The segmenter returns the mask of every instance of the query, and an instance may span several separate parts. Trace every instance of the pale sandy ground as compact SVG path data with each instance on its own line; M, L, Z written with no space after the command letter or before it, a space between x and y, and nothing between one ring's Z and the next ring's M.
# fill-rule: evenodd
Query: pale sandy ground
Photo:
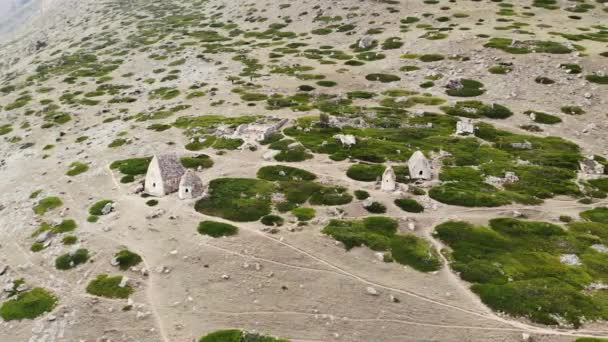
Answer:
M146 206L143 199L132 194L133 187L116 181L120 176L106 168L113 160L164 152L186 153L182 146L187 142L180 130L173 128L160 134L145 129L148 123L115 122L101 125L100 107L82 107L69 109L75 119L60 129L67 134L57 143L58 130L41 130L39 118L29 117L33 128L15 131L36 147L20 151L17 144L0 143L0 158L7 162L1 169L0 201L7 208L0 212L0 261L11 265L10 277L24 276L30 284L47 287L60 297L60 305L53 313L59 318L51 323L46 316L34 321L0 323L0 341L98 341L102 336L112 341L193 341L213 329L237 327L290 338L292 341L520 341L523 332L533 334L535 341L574 341L573 335L608 335L606 323L589 324L577 332L547 328L491 313L446 266L436 274L424 274L396 264L380 263L369 249L360 248L349 252L319 232L329 217L325 208L317 208L319 221L298 232L289 232L284 226L276 236L260 232L261 223L237 224L242 230L234 238L212 239L196 233L196 226L203 219L219 220L195 213L192 202L178 200L175 195L161 199L158 207L168 211L162 218L147 220L144 217L155 209ZM405 52L471 55L472 61L433 63L436 72L481 80L489 91L478 99L486 102L506 103L517 114L508 120L491 123L518 132L517 126L530 121L522 113L529 108L559 114L559 106L579 103L588 113L579 117L560 115L564 122L546 129L543 134L562 136L578 143L586 153L606 154L606 86L593 85L559 70L557 64L564 61L581 62L586 70L599 70L607 66L597 58L560 57L533 54L517 57L514 73L506 76L489 75L486 70L497 59L508 61L514 56L480 47L484 40L465 38L464 33L455 31L448 40L428 41L416 38L419 33L398 34L397 25L383 25L390 28L383 36L404 36L405 46L399 51L389 52L391 57ZM53 268L54 257L65 252L59 241L37 255L28 251L33 240L29 236L40 222L30 209L35 201L27 198L34 189L45 189L41 195L59 195L69 209L65 216L77 219L80 243L94 253L94 261L72 271L60 272ZM213 63L195 58L196 50L185 51L188 62L176 84L183 90L195 80L220 88L216 96L187 102L194 106L179 115L210 113L234 116L263 112L278 117L294 118L302 114L290 110L267 112L260 106L251 108L241 104L224 77L242 69L241 64L221 55L208 56L229 69L223 72ZM551 199L538 207L509 206L495 209L471 209L440 205L437 210L408 215L389 205L389 214L403 222L409 217L417 221L416 234L432 239L433 226L448 219L462 219L482 224L492 217L510 215L516 209L531 218L553 221L564 214L575 216L588 207L569 199ZM133 296L135 308L127 312L121 311L127 300L97 300L85 293L86 284L99 273L121 273L109 264L111 257L122 245L144 257L144 266L152 271L147 278L131 271L125 273L138 288ZM59 31L50 20L37 23L59 48L66 48L71 42L94 32L102 23L119 28L119 21L108 16L85 25L97 5L85 1L60 3L62 20L71 21ZM290 62L316 66L315 72L341 84L339 89L320 90L335 93L364 89L370 84L363 78L368 72L396 72L401 65L423 63L393 57L342 73L335 73L336 66L318 65L304 58L293 57ZM215 167L200 173L205 181L224 176L253 177L259 167L274 163L263 162L261 156L265 149L256 152L231 152L218 157L213 150L203 151L214 157ZM391 203L395 196L375 190L372 184L353 181L346 177L347 162L330 162L326 155L293 165L313 172L332 183L367 190L380 202ZM130 71L136 74L131 80L152 76L151 70L167 63L132 56L115 72L115 83L132 82L117 76ZM33 70L32 59L44 60L53 49L28 57L26 43L14 43L0 50L2 56L20 56L20 61L4 71ZM295 87L305 82L280 74L258 82L264 92L294 93ZM103 197L117 201L117 211L94 224L86 223L88 206ZM414 90L423 78L401 73L402 81L388 85L373 84L371 91L401 87ZM361 35L313 37L344 51ZM400 14L382 19L393 23L407 15L419 15L427 10L418 3L403 3ZM76 160L91 162L90 171L74 178L65 175L69 163ZM471 13L470 22L488 16L476 3L458 4L457 11ZM151 106L182 103L180 99L162 102L142 100L127 106L134 114ZM106 147L119 131L128 131L134 142L114 150ZM347 218L366 215L359 201L345 206ZM239 2L215 1L227 5L225 12L236 18L244 9ZM551 86L538 86L532 78L548 74L559 82ZM47 82L55 90L41 98L59 97L64 86L55 80ZM297 3L289 11L296 14L317 3L316 0ZM605 49L605 44L584 42L592 56ZM557 32L566 25L542 12L539 18L551 22ZM310 20L292 24L290 31L310 31ZM369 14L377 5L371 2L357 2L360 12ZM337 1L328 15L340 13L340 7L352 6L352 1ZM0 112L0 119L19 123L18 113ZM48 159L41 159L44 144L58 145ZM72 144L72 141L83 134L91 137L86 145ZM159 86L139 83L131 90L142 89L144 93ZM466 37L491 30L468 25L475 31L466 33ZM369 285L381 292L377 298L366 294ZM439 85L427 91L445 98ZM209 102L225 99L225 106L210 107ZM357 18L361 32L370 18ZM18 95L12 94L1 99L3 106ZM597 128L585 134L582 131L591 122ZM108 107L112 115L127 105ZM264 61L267 50L252 53ZM592 18L596 24L607 18L604 14ZM170 273L159 273L157 267L169 267ZM388 299L391 294L401 301L394 304ZM275 11L277 4L266 6L269 12ZM594 95L590 100L582 95L588 92ZM57 210L45 219L57 218ZM415 106L412 110L435 109ZM137 311L146 317L136 319Z

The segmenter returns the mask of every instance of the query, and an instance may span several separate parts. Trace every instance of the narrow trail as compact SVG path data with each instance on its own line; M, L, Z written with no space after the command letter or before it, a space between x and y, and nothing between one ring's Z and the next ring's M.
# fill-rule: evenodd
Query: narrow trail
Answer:
M364 277L350 272L334 264L316 256L307 251L246 225L241 225L244 229L261 237L290 249L329 268L331 270L323 270L292 265L240 253L207 243L206 245L217 250L247 258L269 262L286 267L294 268L317 272L325 272L342 275L356 280L367 285L402 294L435 305L458 311L463 313L503 324L511 327L490 327L437 325L437 324L394 319L351 319L349 320L362 322L367 321L391 321L398 323L443 328L491 330L502 331L516 331L554 335L578 337L589 337L608 336L608 331L601 331L558 329L553 329L536 326L498 316L488 309L489 312L478 311L464 308L427 297L418 293L377 283ZM471 208L449 213L451 217L478 211L486 212L490 211L531 210L548 213L552 212L542 208L530 206L519 206L521 207L479 208ZM159 332L164 342L169 342L162 326L162 321L153 303L153 296L150 292L152 285L147 287L147 296L156 321L159 328ZM456 283L468 295L475 297L460 279L455 279L456 275L448 269L452 281ZM115 186L120 191L121 187L109 166L107 169ZM566 206L554 207L555 210L570 208L591 208L587 205ZM442 245L428 234L430 239L436 247ZM449 217L442 217L441 219L437 219L438 223L449 219ZM445 265L449 265L445 256L441 257ZM331 175L322 175L332 179L337 178ZM607 202L601 202L593 205L600 205ZM144 257L144 264L149 268ZM277 312L266 312L271 315ZM224 312L224 314L236 314L234 313ZM154 281L150 278L150 284ZM262 310L259 314L265 313Z
M502 323L514 327L513 330L520 331L535 332L533 333L580 337L595 337L608 335L608 332L598 331L590 331L580 330L576 331L544 328L535 326L497 316L492 313L483 313L435 300L411 291L400 289L377 283L347 271L323 259L317 257L309 253L302 249L275 238L271 237L260 231L246 227L247 230L265 238L280 244L310 258L335 270L339 273L357 280L362 283L369 285L403 294L432 304L448 308L482 318ZM505 328L487 328L490 329L496 329L500 330Z

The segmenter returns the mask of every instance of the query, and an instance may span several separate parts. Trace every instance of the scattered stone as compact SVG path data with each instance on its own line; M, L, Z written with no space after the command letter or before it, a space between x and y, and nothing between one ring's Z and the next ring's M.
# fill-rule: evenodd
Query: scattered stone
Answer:
M378 296L379 294L379 293L375 288L371 287L367 287L366 289L366 293L373 296Z
M572 266L577 266L582 265L582 264L579 258L576 254L563 254L561 255L560 256L560 262L562 262L564 264Z

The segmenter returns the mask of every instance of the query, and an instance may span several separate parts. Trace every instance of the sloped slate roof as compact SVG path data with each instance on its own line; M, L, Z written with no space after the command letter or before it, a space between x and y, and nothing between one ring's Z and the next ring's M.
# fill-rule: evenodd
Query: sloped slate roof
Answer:
M159 166L161 174L162 179L164 180L180 178L184 175L185 169L176 154L165 154L156 156Z

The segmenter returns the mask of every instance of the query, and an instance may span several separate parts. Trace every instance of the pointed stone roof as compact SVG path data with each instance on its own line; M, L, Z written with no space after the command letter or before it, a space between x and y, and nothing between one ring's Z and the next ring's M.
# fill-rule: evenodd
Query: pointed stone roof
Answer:
M157 160L161 174L162 179L166 180L169 179L179 178L183 176L186 171L176 154L166 154L162 155L155 155L153 158Z
M203 184L201 179L200 178L195 172L191 170L187 170L183 176L181 178L180 182L180 186L201 187L202 189Z

